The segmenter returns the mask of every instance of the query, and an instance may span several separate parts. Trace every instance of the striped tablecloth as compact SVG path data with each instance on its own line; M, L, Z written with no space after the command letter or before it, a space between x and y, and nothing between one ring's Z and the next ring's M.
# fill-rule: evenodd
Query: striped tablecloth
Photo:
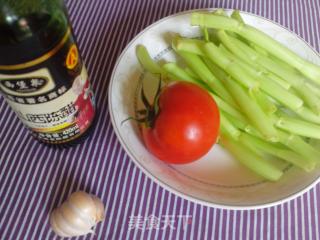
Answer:
M318 51L320 50L320 0L223 0L219 1L191 0L69 0L67 4L81 51L87 66L96 95L99 112L96 128L91 139L82 144L72 148L57 150L40 145L31 137L1 97L0 104L0 240L33 239L58 239L50 229L48 217L52 209L60 204L70 193L79 189L93 193L100 197L106 205L106 220L95 228L96 234L78 238L83 239L210 239L320 239L320 185L316 186L304 195L282 205L261 210L241 211L222 210L199 205L181 198L165 190L145 176L135 165L126 154L115 136L109 117L107 100L108 84L115 61L128 42L142 29L161 18L184 10L209 7L234 8L258 14L280 23L300 35ZM160 221L160 225L152 225L148 227L143 223Z

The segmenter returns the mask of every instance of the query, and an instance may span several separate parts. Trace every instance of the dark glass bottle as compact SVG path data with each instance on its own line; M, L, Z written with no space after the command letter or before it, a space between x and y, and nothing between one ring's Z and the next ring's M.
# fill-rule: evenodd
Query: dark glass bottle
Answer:
M42 142L50 144L63 145L78 141L84 138L92 127L96 111L95 106L94 95L91 89L86 70L78 50L67 16L63 0L0 0L0 90L6 100L35 138Z

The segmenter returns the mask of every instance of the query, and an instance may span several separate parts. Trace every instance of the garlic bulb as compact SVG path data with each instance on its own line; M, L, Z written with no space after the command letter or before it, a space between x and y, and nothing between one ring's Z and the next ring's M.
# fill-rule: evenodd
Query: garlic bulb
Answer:
M94 196L82 191L78 191L70 195L68 199L60 206L52 211L50 218L50 223L53 230L56 234L62 237L70 237L84 235L88 233L92 233L94 231L92 229L96 224L104 219L104 206L100 199Z

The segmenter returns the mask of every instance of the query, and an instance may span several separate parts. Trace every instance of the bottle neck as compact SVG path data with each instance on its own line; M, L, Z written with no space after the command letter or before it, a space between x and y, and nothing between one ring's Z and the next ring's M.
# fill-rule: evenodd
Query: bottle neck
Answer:
M23 8L16 5L5 4L1 7L0 18L0 65L13 65L28 62L45 54L53 48L63 37L68 27L68 20L66 16L65 8L60 4L60 0L50 0L51 4L45 5L38 5L34 7L27 5ZM33 1L42 4L43 0L29 0L31 5ZM51 3L56 1L55 8Z

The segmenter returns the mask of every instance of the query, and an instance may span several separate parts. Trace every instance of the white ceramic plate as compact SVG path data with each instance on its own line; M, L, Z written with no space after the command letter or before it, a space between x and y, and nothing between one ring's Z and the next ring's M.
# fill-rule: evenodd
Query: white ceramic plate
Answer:
M164 18L148 27L134 38L124 50L116 63L112 76L109 88L109 106L112 122L116 133L123 147L133 160L143 171L147 175L162 186L180 196L196 202L215 207L238 209L260 208L274 205L293 198L309 189L320 180L320 170L318 169L308 174L294 167L283 166L286 171L280 181L273 183L264 181L241 165L229 154L218 145L214 146L208 154L196 162L185 165L169 165L160 161L148 152L143 144L136 122L128 121L122 124L123 120L135 115L135 109L139 108L140 103L137 96L138 90L144 78L149 78L144 83L150 98L153 93L155 80L153 76L144 73L136 57L136 47L139 43L146 46L151 56L157 60L177 60L170 47L170 40L173 34L177 33L186 37L197 37L201 35L198 27L191 27L189 22L192 10ZM245 22L265 32L303 57L315 63L320 64L320 57L305 41L276 23L258 16L246 13L242 13Z

